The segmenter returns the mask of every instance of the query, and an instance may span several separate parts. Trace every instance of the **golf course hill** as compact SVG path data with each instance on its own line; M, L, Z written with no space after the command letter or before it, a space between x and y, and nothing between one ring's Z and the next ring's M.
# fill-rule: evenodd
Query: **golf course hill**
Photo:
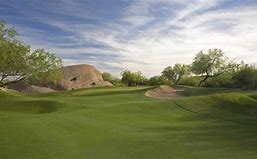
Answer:
M68 159L72 158L81 159L87 158L98 159L112 159L116 158L123 159L154 159L159 158L166 159L170 158L183 159L187 158L194 159L202 158L207 159L237 158L250 159L256 158L257 154L256 148L257 144L257 91L246 92L232 89L218 89L187 87L177 86L172 89L166 86L156 87L157 89L143 85L142 87L115 87L93 88L48 93L36 95L29 95L10 90L0 91L0 135L1 139L0 158L9 159L26 159L30 158L43 159L47 158L56 159ZM146 97L145 93L150 90L161 94L175 92L184 98L176 98L164 100Z

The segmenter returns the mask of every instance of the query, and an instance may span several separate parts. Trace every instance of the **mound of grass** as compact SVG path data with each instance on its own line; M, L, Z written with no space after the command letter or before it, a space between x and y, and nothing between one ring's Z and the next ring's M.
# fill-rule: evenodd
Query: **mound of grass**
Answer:
M58 102L54 101L46 100L20 100L16 99L16 100L9 101L3 100L1 101L0 110L1 111L25 113L35 114L50 113L56 111L57 111L58 108L62 107L62 104Z
M175 88L182 89L186 90L178 93L183 96L195 96L208 95L213 94L224 93L235 92L239 90L236 90L224 88L206 88L202 87L198 88L198 87L180 86L175 86Z
M222 120L225 120L240 123L246 124L255 125L257 126L257 101L252 99L248 95L240 93L220 93L222 94L218 94L198 97L194 98L190 98L182 100L178 100L177 99L176 104L183 109L185 109L193 112L200 115L203 115Z
M50 113L56 111L60 108L62 108L65 104L59 101L58 101L51 99L40 99L27 96L20 94L17 92L11 91L7 91L9 92L0 92L0 97L1 101L0 106L0 114L1 112L3 113L4 112L8 114L9 113L11 114L12 112L19 113L39 114L46 113Z
M257 93L249 95L250 97L256 100L257 100Z
M9 91L4 92L6 91L0 91L0 99L6 98L19 97L23 97L23 95L22 94L12 90L7 90Z

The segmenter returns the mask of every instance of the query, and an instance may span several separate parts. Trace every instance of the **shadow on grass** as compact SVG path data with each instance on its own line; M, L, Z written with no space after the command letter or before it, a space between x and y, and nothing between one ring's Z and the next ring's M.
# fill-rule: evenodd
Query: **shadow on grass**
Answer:
M247 125L253 126L257 126L257 123L251 123L243 121L230 119L223 118L215 116L208 114L202 113L192 110L186 107L189 107L187 106L182 105L175 101L173 101L176 106L182 109L195 114L203 116L209 118L220 120L224 121L231 122L238 124Z
M220 88L211 88L197 87L181 86L174 86L174 88L179 89L184 89L184 91L178 92L179 95L186 96L198 96L207 95L223 93L238 92L240 92L240 90L236 89Z

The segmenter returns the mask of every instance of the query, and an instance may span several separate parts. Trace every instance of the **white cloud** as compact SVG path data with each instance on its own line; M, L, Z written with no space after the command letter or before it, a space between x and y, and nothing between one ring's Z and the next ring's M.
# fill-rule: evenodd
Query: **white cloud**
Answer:
M134 43L126 44L127 56L132 59L140 59L145 62L149 62L152 64L145 67L140 65L126 66L132 69L136 69L138 68L143 69L143 72L149 75L159 72L164 66L171 65L177 62L184 62L189 63L196 52L203 49L216 48L222 48L230 57L235 58L239 61L243 59L247 62L253 63L257 56L256 52L257 32L256 28L257 20L257 10L255 6L251 7L235 8L205 12L199 15L194 12L207 9L217 5L217 1L210 1L213 3L199 3L199 5L189 5L183 10L178 12L176 19L164 24L158 28L147 28L142 35L137 36L137 38ZM168 35L160 34L159 31L170 27L170 25L176 25L182 28L176 31L177 35L172 36ZM221 24L221 28L215 28L215 26L223 22L228 23L228 26ZM181 20L189 15L191 17ZM144 9L142 13L146 13Z
M110 70L117 74L118 69L111 70L110 67L135 70L140 70L147 76L159 74L164 67L178 63L190 63L197 52L203 49L204 50L211 48L222 48L227 54L227 55L240 61L243 60L250 63L254 63L257 58L257 27L257 6L236 6L232 8L227 8L211 10L213 7L217 6L225 0L182 0L178 1L174 0L135 0L131 1L131 5L126 8L119 19L109 19L98 17L90 17L89 11L84 11L77 3L65 0L64 7L65 5L65 13L74 16L82 18L89 18L99 20L101 24L81 23L46 18L42 16L35 17L43 22L71 33L73 35L65 38L71 38L75 44L83 44L89 41L95 41L110 47L94 48L87 46L81 46L73 48L68 44L58 45L53 42L44 42L39 38L46 35L39 35L37 39L32 35L26 35L25 40L31 42L34 47L38 46L47 48L64 56L69 55L75 56L85 52L107 55L116 55L120 57L109 61L86 59L77 60L71 59L65 59L65 64L87 63L94 64L106 71ZM162 4L171 9L174 13L164 19L160 20L162 18L149 12L151 8L158 4ZM109 68L100 67L107 64ZM179 5L179 9L172 7ZM52 37L57 39L61 37Z

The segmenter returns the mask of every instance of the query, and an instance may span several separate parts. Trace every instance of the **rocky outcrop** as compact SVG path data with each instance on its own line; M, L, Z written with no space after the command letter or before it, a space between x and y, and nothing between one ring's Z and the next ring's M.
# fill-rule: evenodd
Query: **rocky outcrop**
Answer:
M15 83L8 86L9 89L12 89L23 93L34 94L48 93L53 92L57 90L69 90L85 88L96 87L112 86L111 82L105 81L104 81L101 74L97 69L90 65L82 64L84 65L76 65L63 67L61 70L62 74L61 79L56 85L58 86L54 86L50 84L52 82L46 83L48 84L38 86L29 84L21 83ZM5 90L1 88L1 92Z
M104 81L100 72L94 67L90 65L83 64L81 65L76 65L63 67L61 71L62 71L62 76L60 81L58 84L61 88L65 90L69 90L94 87L112 86L112 84L110 82L106 81Z
M11 89L15 90L19 92L31 94L38 94L47 93L54 92L56 91L50 88L42 87L41 87L33 85L20 83L14 83L16 84L12 84L7 87L10 89Z

